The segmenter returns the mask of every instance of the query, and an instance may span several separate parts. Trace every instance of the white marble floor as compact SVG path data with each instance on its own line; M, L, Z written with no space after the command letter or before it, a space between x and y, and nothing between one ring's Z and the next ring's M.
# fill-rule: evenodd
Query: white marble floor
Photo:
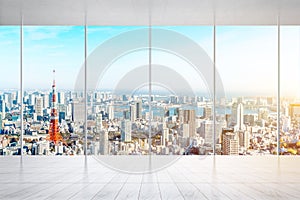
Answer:
M65 157L23 157L22 160L18 157L0 157L0 199L97 199L192 199L299 199L300 195L300 174L299 170L300 162L300 157L286 156L287 157L267 156L245 157L225 156L207 157L204 159L197 156L184 156L168 167L152 173L141 173L135 174L116 171L102 165L99 161L98 157L88 156L86 163L84 157Z

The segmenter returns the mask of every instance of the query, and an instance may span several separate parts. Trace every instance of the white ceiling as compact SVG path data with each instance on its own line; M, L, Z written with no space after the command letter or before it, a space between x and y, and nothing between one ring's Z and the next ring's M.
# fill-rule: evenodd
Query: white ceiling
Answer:
M85 25L85 12L88 25L149 25L149 16L151 16L151 21L152 25L214 25L214 13L215 15L215 25L276 25L278 14L280 18L281 25L300 25L300 0L0 0L0 25L17 25L21 24L21 13L23 13L23 25Z

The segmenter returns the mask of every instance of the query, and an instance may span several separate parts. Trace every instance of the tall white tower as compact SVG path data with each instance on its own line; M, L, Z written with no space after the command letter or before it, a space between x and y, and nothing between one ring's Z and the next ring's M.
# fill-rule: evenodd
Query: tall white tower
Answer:
M243 104L241 103L239 103L237 109L237 123L235 127L234 128L235 131L242 131L246 130L246 128L244 124L244 117L243 108Z
M131 121L129 120L123 120L121 123L121 141L126 142L131 142Z
M114 118L114 106L115 105L112 104L108 105L108 114L109 120L113 120Z

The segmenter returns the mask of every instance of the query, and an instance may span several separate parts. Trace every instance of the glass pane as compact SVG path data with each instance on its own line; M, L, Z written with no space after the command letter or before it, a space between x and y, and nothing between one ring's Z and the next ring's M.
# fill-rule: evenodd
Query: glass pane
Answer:
M221 154L226 155L241 155L276 154L277 128L277 107L276 103L277 87L277 27L273 26L246 26L248 27L237 26L233 27L227 26L225 27L217 27L216 49L217 69L221 77L222 83L225 89L226 99L220 99L220 103L226 105L225 113L223 117L226 121L225 126L218 133L220 138L219 142L221 146Z
M0 91L0 155L20 155L21 151L20 135L21 131L20 114L21 107L20 84L20 26L0 26L0 52L1 56L0 63L1 68Z
M280 45L281 43L280 56L281 61L280 72L281 107L280 114L280 125L281 129L280 140L280 155L300 155L299 121L300 123L300 90L299 86L300 80L299 56L300 50L300 37L299 26L281 26L281 38Z
M153 111L156 126L153 133L155 141L154 146L155 154L162 155L188 155L211 154L213 151L213 64L212 56L213 42L213 28L204 26L176 26L172 27L153 27L153 54L152 78L153 90L153 107L161 112L160 116Z
M149 70L148 63L149 59L148 36L148 29L144 27L116 26L112 27L106 26L88 26L88 53L87 66L88 76L87 78L89 99L87 116L89 124L88 128L89 142L89 154L98 155L97 158L109 166L124 171L137 172L144 169L148 162L144 162L140 165L132 166L135 160L137 163L136 157L129 158L128 155L149 155L149 123L146 117L149 117L148 88L148 78ZM147 156L138 158L145 160ZM113 157L106 155L116 155Z
M83 27L61 26L24 26L24 52L23 56L24 64L24 79L24 97L23 101L25 110L24 115L24 124L25 128L24 141L27 148L26 154L31 155L77 155L83 154L83 135L84 111L83 107L84 103L83 94L84 78L84 74L79 70L84 62L84 34Z

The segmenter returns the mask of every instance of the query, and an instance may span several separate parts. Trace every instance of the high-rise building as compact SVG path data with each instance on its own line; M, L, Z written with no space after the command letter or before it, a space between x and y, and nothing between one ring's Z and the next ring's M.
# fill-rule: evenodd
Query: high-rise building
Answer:
M0 111L2 115L2 119L6 118L5 117L6 111L6 104L4 100L0 100Z
M106 130L102 130L98 133L100 134L99 147L100 145L99 150L99 154L102 155L107 155L109 152L108 134L108 131Z
M185 123L183 125L183 132L182 137L184 138L188 138L190 133L189 132L189 124Z
M201 122L200 131L200 136L204 138L206 144L213 145L214 143L214 121L212 120L206 120ZM219 141L222 133L222 128L224 128L226 127L226 123L225 121L223 122L216 122L215 127L215 139L216 139L215 143Z
M211 145L213 145L214 141L213 143L214 139L213 141L214 135L213 128L214 124L212 120L206 120L202 122L201 125L200 129L201 135L205 140L205 143Z
M293 119L294 119L298 121L299 123L300 119L300 104L290 104L289 107L289 115L293 121Z
M71 106L72 105L71 113L72 115L72 121L77 122L83 122L85 118L85 103L79 99L73 99Z
M5 93L4 95L4 99L7 105L7 107L11 107L13 103L12 94L13 93Z
M21 98L20 91L18 91L17 90L16 95L17 104L20 104L21 102Z
M275 98L271 97L267 97L267 104L269 105L273 105L275 101Z
M63 123L61 122L66 119L66 112L59 112L59 123Z
M108 116L109 120L113 120L114 118L114 105L110 104L110 106L109 104L107 108L108 110Z
M11 100L10 98L11 104L11 106L17 103L17 93L16 92L12 92L11 95Z
M291 119L288 115L288 118L287 116L283 116L282 119L283 123L282 121L282 129L284 132L288 132L290 130L291 126Z
M264 108L259 108L258 115L258 120L268 120L269 113L268 109Z
M212 108L210 107L206 107L208 106L204 107L203 111L203 115L205 119L211 119L212 115Z
M233 103L231 109L231 116L230 117L231 119L229 124L232 126L232 125L236 125L237 123L237 110L238 104L237 103Z
M250 142L249 133L248 131L238 131L237 134L238 132L239 142L239 147L243 147L244 149L248 149L249 147Z
M173 104L178 104L178 100L179 102L178 97L179 96L172 96L174 95L170 96L170 103Z
M38 117L42 117L43 115L43 106L44 108L43 104L43 100L42 97L36 97L35 100L35 113L36 113Z
M134 105L130 105L130 119L133 123L137 118L136 113L136 106Z
M124 95L126 94L122 95L122 101L128 101L128 99L126 95Z
M136 115L137 119L142 119L142 102L140 101L138 101L135 103L136 107Z
M97 133L101 133L99 132L101 131L103 127L102 126L102 114L96 114L96 129Z
M3 126L2 125L2 113L0 113L0 131L1 131Z
M166 142L168 142L169 129L167 128L163 128L162 133L161 141L162 139L161 144L162 146L166 146Z
M123 120L121 123L121 141L126 142L130 142L131 140L131 121L129 120Z
M123 113L123 118L126 119L130 119L130 111L128 110L124 110Z
M28 104L31 105L35 105L35 94L29 94L29 98L28 101L29 99Z
M235 128L234 126L235 131L241 131L246 130L246 128L244 124L243 104L241 103L239 103L237 107L237 112L236 123Z
M49 108L51 106L50 103L49 98L49 94L43 94L42 96L43 100L43 104L45 108Z
M195 110L183 110L183 112L180 112L180 115L183 115L179 117L181 121L181 123L185 124L189 124L189 137L194 137L196 132L196 119Z
M257 121L257 115L250 114L246 114L245 116L244 114L244 124L246 124L250 126L254 126L255 124L256 119Z
M222 132L222 151L223 155L238 155L238 148L239 144L238 143L238 139L236 135L233 131L233 129L223 129Z
M58 95L58 103L61 104L65 104L65 93L63 92L59 92Z

